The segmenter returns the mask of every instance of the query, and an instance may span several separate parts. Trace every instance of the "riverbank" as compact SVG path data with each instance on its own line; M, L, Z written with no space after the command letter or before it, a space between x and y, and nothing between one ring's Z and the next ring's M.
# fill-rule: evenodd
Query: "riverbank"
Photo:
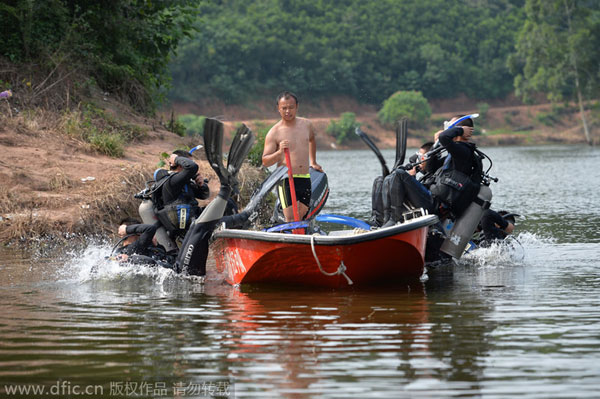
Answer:
M181 147L191 147L199 144L200 138L181 137L167 130L164 119L141 117L120 104L105 99L99 102L104 118L124 121L137 132L135 138L124 147L123 157L111 157L102 153L73 133L66 112L54 112L41 109L6 112L3 103L0 118L0 182L3 189L0 195L0 242L4 244L18 242L26 245L56 237L72 240L91 234L111 235L120 218L137 215L138 202L132 195L142 189L160 163L162 154ZM552 126L546 126L539 116L551 112L551 105L526 106L499 104L487 111L483 125L486 133L475 138L479 146L548 144L559 143L585 143L576 113L566 113ZM343 112L355 112L357 120L381 149L395 147L395 135L377 122L375 107L361 104L345 99L332 99L325 103L301 104L300 115L311 118L317 129L318 150L364 149L364 145L359 139L339 146L334 138L326 134L328 124ZM277 121L276 110L268 104L256 104L252 107L227 106L217 103L201 108L180 104L173 105L176 115L191 112L209 116L219 115L226 120L226 142L231 136L238 122L245 122L252 128L259 125L269 126ZM478 112L474 105L464 101L457 101L454 108L447 104L434 105L434 110L443 111L433 114L433 121L443 121L455 114ZM218 181L201 151L198 161L201 173L210 179L209 185L214 193L218 188ZM416 147L428 139L433 130L416 131L412 128L409 132L408 146ZM259 170L246 166L242 171L242 179L249 188L259 180Z
M20 245L28 247L40 243L84 240L89 236L113 236L119 220L130 216L137 217L137 208L140 202L132 196L143 189L155 170L160 167L163 154L178 148L190 148L202 142L202 138L181 137L165 129L160 119L144 118L131 113L116 112L113 108L106 107L107 117L123 120L141 132L134 140L125 145L123 157L114 157L101 153L92 145L70 132L70 127L65 124L65 113L56 113L38 109L0 115L0 187L0 242L4 245ZM209 180L212 196L216 195L219 187L218 179L206 160L204 151L197 151L194 157L200 167L200 173ZM239 174L244 187L251 187L261 178L259 169L244 166ZM225 130L228 137L233 133L234 124L228 124Z
M424 142L430 140L434 132L442 128L444 120L449 120L453 115L477 113L482 114L476 123L483 131L474 139L479 146L567 144L585 144L585 139L579 114L575 106L553 108L552 104L525 105L513 97L488 102L478 101L461 96L455 99L434 101L430 103L433 112L431 125L418 130L410 126L407 142L409 147L418 147ZM381 149L395 148L395 133L380 124L377 117L378 108L374 105L362 104L353 99L339 97L310 102L300 101L298 114L311 119L317 129L317 143L320 150L328 149L332 150L359 149L366 148L359 138L339 145L334 138L325 132L332 119L338 119L343 112L353 112L364 130ZM173 112L177 115L189 113L211 117L218 116L232 122L245 122L249 127L264 126L272 126L279 118L274 102L266 100L240 105L227 105L217 100L211 99L195 103L177 103L171 105L165 115ZM587 111L588 123L594 127L600 126L598 111ZM599 134L595 133L595 142L600 140Z

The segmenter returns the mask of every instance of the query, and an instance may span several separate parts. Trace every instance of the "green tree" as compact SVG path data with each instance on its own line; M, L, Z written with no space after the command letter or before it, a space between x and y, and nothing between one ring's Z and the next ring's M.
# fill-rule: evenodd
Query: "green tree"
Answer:
M527 20L519 34L516 55L509 60L513 70L523 69L515 78L516 93L526 99L534 92L544 92L552 102L575 100L578 105L586 139L589 144L593 145L584 111L584 101L595 96L600 86L600 76L598 69L600 58L597 50L600 45L600 3L596 1L576 0L527 0L526 5Z
M431 109L426 99L421 92L413 91L399 91L384 101L383 106L378 113L378 118L383 125L390 127L394 126L396 122L404 118L408 119L409 123L411 122L421 127L428 123L432 113Z

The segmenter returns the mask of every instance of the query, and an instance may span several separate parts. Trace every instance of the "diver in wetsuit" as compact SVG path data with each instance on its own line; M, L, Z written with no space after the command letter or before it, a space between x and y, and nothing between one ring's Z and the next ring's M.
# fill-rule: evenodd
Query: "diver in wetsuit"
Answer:
M204 139L207 158L218 177L221 184L220 190L216 198L211 201L195 221L191 225L185 236L176 261L174 269L178 272L203 277L206 273L206 264L209 248L209 240L215 227L221 222L225 222L231 227L244 224L248 220L249 212L243 212L235 215L223 217L228 204L229 197L233 189L237 184L236 176L253 143L253 134L244 124L238 129L231 145L227 160L227 167L223 166L222 157L223 123L213 119L207 119L204 128Z
M207 199L210 194L209 187L203 179L198 173L198 166L191 158L189 152L182 150L174 150L168 160L170 170L176 172L171 175L169 179L162 187L162 200L165 206L178 200L197 205L195 198L203 199Z
M434 203L430 193L427 187L424 183L430 179L431 174L428 168L430 161L424 161L424 155L431 150L433 143L428 141L422 145L417 153L411 156L407 165L401 166L391 171L391 173L383 179L381 199L383 211L383 221L382 225L385 227L403 221L402 213L407 210L406 205L416 208L422 208L431 213L435 211ZM417 181L417 175L420 171L422 174ZM419 163L416 167L412 165Z
M184 233L194 218L198 217L201 212L196 198L207 199L210 194L208 186L198 174L198 166L191 158L188 152L181 150L175 150L168 159L168 163L173 173L169 173L163 169L155 171L154 176L157 187L152 199L157 218L168 232L171 237Z
M476 145L470 142L473 132L473 122L470 117L461 121L456 126L439 133L439 142L448 152L443 165L436 173L435 182L430 186L431 193L439 203L436 213L443 217L451 212L455 218L459 218L465 210L476 197L481 184L483 168L481 158L476 151ZM461 117L455 116L451 122Z
M480 225L480 229L482 234L482 238L480 241L476 241L476 244L483 247L489 246L494 243L504 240L508 235L512 233L514 229L515 219L516 215L507 213L506 211L497 212L490 209L487 209L483 214Z
M121 262L125 262L137 264L158 265L165 267L169 267L174 262L174 258L168 255L163 247L155 243L154 236L160 223L150 224L142 224L134 219L128 218L122 220L118 229L118 234L122 239L114 251L117 254L116 259Z

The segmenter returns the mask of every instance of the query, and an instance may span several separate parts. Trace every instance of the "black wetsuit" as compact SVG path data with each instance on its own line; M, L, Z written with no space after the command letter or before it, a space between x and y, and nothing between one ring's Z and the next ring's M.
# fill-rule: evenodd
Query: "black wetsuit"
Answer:
M169 204L179 199L183 195L189 198L189 204L194 203L197 207L197 202L194 198L207 199L210 194L208 186L205 184L199 186L192 181L195 177L198 171L198 165L191 159L179 155L175 160L175 165L183 167L182 171L170 175L162 187L162 199L163 205Z
M182 234L189 226L192 220L199 216L201 212L196 198L204 199L208 198L210 194L208 186L205 184L198 186L192 179L196 176L198 169L197 164L191 159L181 156L175 157L175 164L182 167L182 171L164 177L164 181L160 182L160 195L153 199L155 208L155 213L162 224L171 236Z
M162 246L154 246L152 240L159 225L158 222L154 224L135 224L127 226L126 230L126 234L131 235L140 235L139 239L128 245L119 247L116 251L119 254L124 254L128 255L127 262L137 264L159 265L164 267L171 268L174 261L174 257L168 255Z
M443 166L445 158L437 154L428 159L424 167L420 169L422 176L418 179L425 187L429 189L431 185L435 183L435 172L439 170Z
M463 142L457 142L452 139L462 135L463 131L462 127L453 127L441 133L439 137L439 141L442 146L445 147L450 155L450 160L452 169L459 171L468 176L472 175L476 166L473 161L475 146L473 143Z
M463 134L463 127L453 127L441 133L439 137L440 144L448 151L448 155L444 161L444 165L436 173L435 183L431 185L430 189L436 200L452 211L455 217L459 217L469 205L477 195L481 183L482 167L481 160L475 151L476 147L475 144L461 141L455 142L453 139Z
M507 234L504 230L509 226L509 222L505 219L497 212L490 209L487 209L484 213L481 219L481 227L483 231L483 235L484 239L479 245L485 246L497 240L502 240L506 238Z
M181 246L176 262L175 270L179 273L186 272L190 275L203 276L206 274L206 262L209 250L209 241L216 226L220 224L225 223L226 228L241 228L246 227L250 212L244 211L234 215L225 216L219 219L211 221L199 223L194 223L187 232Z
M435 210L433 200L431 194L428 189L415 178L402 168L397 168L384 178L382 190L382 198L384 213L384 224L389 221L392 223L403 221L402 214L405 210L404 202L409 202L414 208L422 208L433 214Z

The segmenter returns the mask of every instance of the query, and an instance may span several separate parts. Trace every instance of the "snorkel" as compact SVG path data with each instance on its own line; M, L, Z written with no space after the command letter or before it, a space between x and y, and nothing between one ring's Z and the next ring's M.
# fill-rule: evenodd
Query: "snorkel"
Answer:
M462 117L451 123L450 121L444 121L444 130L447 130L451 128L456 126L459 123L467 119L474 119L480 116L479 115L478 113L473 113L475 114L466 115Z
M192 155L194 151L195 151L199 149L203 148L203 145L198 145L194 147L189 151L190 156L191 155Z
M412 163L406 166L412 169L414 167L424 162L446 149L440 145L439 139L438 139L430 151L422 155L417 151L417 162ZM473 114L466 115L459 118L453 122L448 121L444 121L444 131L445 131L454 127L459 123L467 119L474 119L480 116L477 112Z

